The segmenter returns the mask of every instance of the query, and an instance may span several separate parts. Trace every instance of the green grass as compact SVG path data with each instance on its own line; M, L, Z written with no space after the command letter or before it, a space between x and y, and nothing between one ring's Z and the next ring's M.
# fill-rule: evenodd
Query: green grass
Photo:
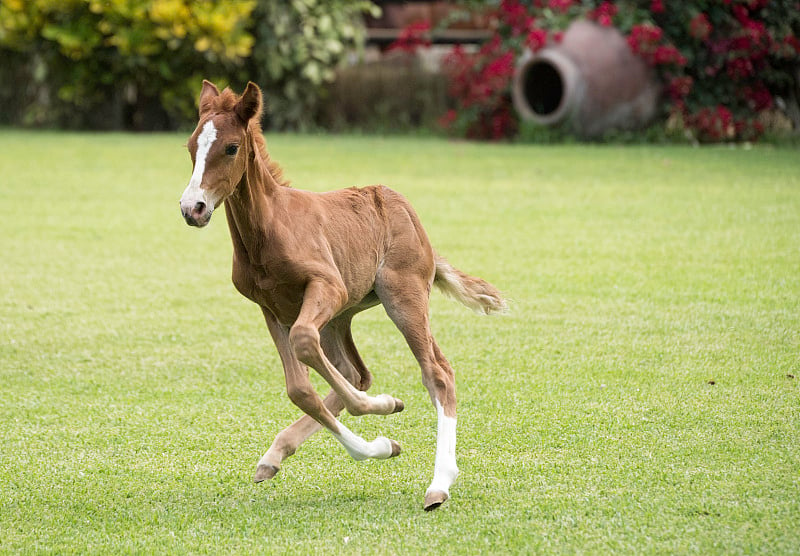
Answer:
M415 204L438 251L463 270L487 278L509 295L513 312L501 318L480 318L435 292L432 299L433 331L457 371L459 401L458 478L449 501L434 513L421 512L423 493L432 476L436 419L411 354L381 309L366 312L356 321L355 338L376 378L373 391L393 394L407 403L401 415L342 418L349 427L369 438L382 434L400 441L405 452L391 461L354 462L328 433L315 435L269 483L251 484L256 462L279 430L299 415L285 394L280 364L257 308L236 294L229 280L231 249L224 216L217 215L206 230L189 229L179 216L178 199L191 173L184 137L5 132L0 142L0 552L103 553L610 553L789 554L800 550L800 155L790 149L585 146L499 146L404 138L268 136L268 144L297 187L320 190L382 182L399 190Z

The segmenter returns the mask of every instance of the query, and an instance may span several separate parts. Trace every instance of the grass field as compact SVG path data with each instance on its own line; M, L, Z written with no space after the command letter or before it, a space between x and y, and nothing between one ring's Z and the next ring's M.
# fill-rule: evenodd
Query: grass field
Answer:
M407 410L394 416L343 417L344 424L368 438L382 434L400 441L404 452L393 460L354 462L329 434L317 434L289 459L273 482L252 484L254 466L277 432L299 415L285 394L282 371L257 308L239 296L230 283L230 239L221 214L203 231L187 227L180 216L177 202L192 172L182 135L102 135L1 131L0 142L0 552L87 553L315 553L392 554L611 553L790 554L800 549L800 152L781 148L564 146L497 146L408 138L268 136L271 151L297 187L320 190L382 182L403 192L417 208L437 249L462 269L492 281L512 299L510 315L483 319L436 293L432 297L433 331L457 371L459 400L458 479L445 506L433 513L421 512L422 497L432 475L436 419L412 356L380 307L356 320L355 339L375 376L374 390L403 398Z

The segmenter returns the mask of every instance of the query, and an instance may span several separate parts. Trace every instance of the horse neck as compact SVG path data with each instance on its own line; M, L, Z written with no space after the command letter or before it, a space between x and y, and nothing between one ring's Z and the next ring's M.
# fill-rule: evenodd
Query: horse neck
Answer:
M253 263L263 263L266 242L271 235L269 228L273 220L275 197L279 194L282 187L271 173L260 144L255 137L255 132L260 134L260 130L249 128L246 139L247 163L245 171L234 193L224 202L230 231L237 256L244 256Z

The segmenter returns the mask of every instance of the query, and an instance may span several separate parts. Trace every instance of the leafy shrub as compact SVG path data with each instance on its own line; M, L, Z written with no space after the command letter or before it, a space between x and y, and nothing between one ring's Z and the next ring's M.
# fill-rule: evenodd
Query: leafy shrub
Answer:
M260 0L253 14L252 32L255 39L255 46L247 67L250 78L265 87L267 117L270 127L281 129L290 128L307 128L313 126L320 106L321 97L326 94L326 86L335 79L334 69L348 53L363 46L365 33L361 16L366 11L376 13L377 8L367 0L295 0L288 2L281 0Z
M180 0L42 0L35 1L6 0L0 6L0 46L17 53L16 62L34 67L28 87L38 91L33 95L36 101L28 106L20 123L52 123L68 125L110 127L172 127L173 121L194 112L194 98L203 77L221 78L242 65L251 51L253 40L246 27L255 2L228 2L217 0L196 3ZM161 112L161 123L137 121L154 111L146 108L153 105Z
M195 116L195 99L203 78L240 87L250 78L268 90L268 117L274 126L284 128L310 125L315 113L317 99L333 76L333 67L364 37L357 14L373 7L368 1L324 0L254 0L193 2L189 0L4 0L0 5L0 100L15 111L0 118L9 123L139 129L170 128L191 123Z
M558 44L565 29L575 18L583 17L603 25L616 27L626 36L631 50L655 69L663 84L663 115L698 141L716 141L756 139L764 132L757 115L774 106L777 95L796 105L797 69L800 62L800 5L794 0L709 0L698 2L667 2L663 0L622 0L614 1L536 0L529 2L514 0L468 2L472 6L487 7L495 30L494 37L473 54L457 47L446 63L451 95L456 99L456 106L441 122L455 133L477 138L496 139L515 136L519 122L511 107L510 90L514 60L527 48L536 51L548 45Z

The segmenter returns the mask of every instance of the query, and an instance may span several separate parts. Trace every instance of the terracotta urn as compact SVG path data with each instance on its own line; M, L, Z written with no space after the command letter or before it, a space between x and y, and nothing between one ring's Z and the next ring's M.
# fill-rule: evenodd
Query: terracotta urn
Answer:
M548 46L535 53L527 51L518 62L512 88L514 105L522 118L544 125L566 124L579 136L587 138L597 137L612 129L637 129L648 123L654 115L661 88L657 79L644 60L634 55L623 36L614 28L604 27L588 21L578 20L568 27L560 44Z

